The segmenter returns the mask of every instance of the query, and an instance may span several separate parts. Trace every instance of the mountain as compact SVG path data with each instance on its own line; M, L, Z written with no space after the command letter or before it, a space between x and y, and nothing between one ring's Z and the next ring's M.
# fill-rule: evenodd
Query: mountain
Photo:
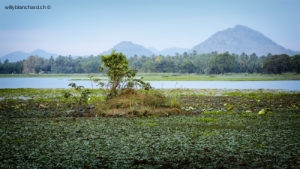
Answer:
M55 57L58 55L56 54L52 54L40 49L36 49L38 50L35 50L29 53L24 52L20 51L13 52L5 55L1 57L0 58L0 59L3 63L6 59L10 62L15 62L27 59L30 56L38 56L49 59L51 56Z
M227 51L230 53L234 53L239 54L243 53L250 54L255 53L259 56L266 55L270 53L273 54L282 54L284 53L290 55L294 55L300 53L285 48L279 45L266 36L259 32L242 25L238 25L233 28L230 28L216 33L203 42L192 48L199 53L209 53L215 51L222 53Z
M36 50L35 50L30 53L30 55L44 57L42 58L50 59L51 56L55 57L59 55L55 54L49 53L43 50L39 49L38 49Z
M293 51L285 48L279 45L261 33L257 31L242 25L238 25L233 28L230 28L217 32L203 42L195 46L191 49L181 48L175 47L164 49L160 51L156 49L152 48L147 48L141 45L128 41L123 41L117 44L109 50L108 50L100 54L110 54L113 49L124 54L128 57L131 57L135 55L140 56L149 56L156 55L173 56L177 54L175 53L181 54L185 52L190 52L194 50L198 53L210 53L216 51L220 53L226 52L238 54L245 53L249 55L255 53L259 56L271 54L287 54L291 56L295 55L300 53L299 51ZM20 51L13 52L3 56L0 59L3 63L7 59L12 62L23 60L32 55L35 56L39 56L45 58L55 57L59 55L55 54L52 54L39 49L28 53Z
M167 48L160 51L159 50L159 54L163 55L164 56L174 56L178 53L179 54L183 54L185 52L189 52L190 50L191 49L183 48L174 47L170 48Z
M15 51L17 52L13 52L8 54L1 57L0 58L0 59L3 63L6 59L10 62L15 62L20 61L25 59L29 56L28 53L27 53L20 51Z
M151 50L146 48L141 45L135 44L129 41L122 41L116 45L111 49L107 51L102 53L103 54L110 54L112 50L116 50L117 52L121 52L128 57L133 57L134 55L143 56L150 56L154 54Z
M155 48L151 47L147 49L149 49L154 55L159 55L160 51Z
M166 56L168 56L166 55L173 56L177 53L182 54L182 53L190 51L190 49L174 47L170 48L164 49L160 51L154 48L145 48L144 46L128 41L122 41L109 50L101 54L110 54L113 49L117 51L117 52L121 52L127 56L127 57L131 57L135 55L140 56L163 55Z
M261 33L248 27L241 25L237 25L236 27L230 28L217 32L203 42L195 46L191 49L181 48L169 48L159 51L153 48L146 48L143 46L133 43L129 41L125 41L121 42L116 45L110 50L102 54L109 54L111 51L113 49L124 54L129 57L136 55L140 56L144 55L145 56L157 55L172 56L176 55L176 53L181 54L185 52L190 52L194 50L198 53L210 53L216 51L220 53L226 52L238 54L245 53L249 55L256 52L256 55L261 56L265 55L266 57L269 53L274 54L287 54L291 56L295 55L300 53L299 51L293 51L285 48L279 45L275 42Z

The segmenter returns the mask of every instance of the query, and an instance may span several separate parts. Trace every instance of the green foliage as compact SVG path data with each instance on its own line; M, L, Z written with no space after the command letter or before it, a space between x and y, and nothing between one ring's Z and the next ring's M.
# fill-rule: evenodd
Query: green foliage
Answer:
M128 114L127 118L104 117L82 118L67 117L58 113L70 110L67 104L74 102L75 98L66 98L62 97L66 91L72 92L70 97L76 96L79 100L81 91L86 90L79 87L75 84L71 84L72 89L0 89L0 134L0 157L1 161L0 168L299 168L300 162L300 146L299 142L300 136L300 112L299 93L261 90L237 90L233 91L197 90L186 89L182 90L123 90L119 93L123 100L113 98L106 102L111 112L118 111L117 107L126 107L132 115ZM175 113L177 109L165 109L168 104L168 96L175 94L179 101L196 110L191 115ZM102 93L95 89L89 96L97 98ZM259 115L258 111L264 109L269 111L264 115ZM235 111L227 111L227 106L233 106ZM168 93L166 98L163 92ZM140 117L131 118L135 115Z
M300 73L300 55L296 55L291 58L291 63L293 71L297 73Z
M234 114L225 114L213 117L209 114L200 114L193 116L181 116L142 118L113 118L109 117L103 118L14 118L8 123L1 122L0 129L1 133L0 152L1 161L0 168L127 168L299 168L300 147L299 142L300 131L299 118L293 118L299 113L293 112L282 113L278 112L273 116L259 116L255 118L242 117Z
M292 56L288 56L284 54L278 55L258 56L254 53L250 55L244 53L240 54L220 53L215 52L203 54L198 54L194 51L189 53L178 54L171 56L163 56L161 55L148 57L144 56L136 56L128 58L128 66L134 68L140 72L150 73L151 72L162 72L177 73L218 74L231 72L242 73L275 73L275 74L287 72L292 72L299 73L300 68L299 55ZM58 73L97 73L100 65L99 56L92 56L86 57L58 56L57 58L46 59L38 56L32 56L22 61L12 63L7 60L3 62L0 61L0 73Z
M194 73L196 68L196 66L191 62L193 61L187 61L187 60L183 63L182 67L182 71L181 69L182 73Z
M98 72L98 68L100 65L99 61L99 57L96 57L92 55L93 56L85 57L81 57L73 58L70 56L59 56L52 62L51 67L52 73L96 73Z
M269 57L264 61L263 66L264 71L268 73L280 74L284 72L290 71L291 70L290 57L287 55L283 54L281 55L274 55ZM297 61L296 64L294 65L297 65Z
M68 98L73 99L73 101L72 103L77 110L84 109L86 109L88 104L89 96L91 93L92 92L88 89L86 89L82 86L77 86L76 83L70 83L69 86L71 86L73 88L72 92L70 91L65 92L64 95L64 96L67 100Z
M49 65L49 60L43 58L38 56L29 56L23 63L23 73L34 73L49 72L51 71L51 67Z
M0 74L17 74L15 73L19 74L23 72L23 61L14 62L10 62L7 60L5 60L3 64L0 60Z
M94 104L100 100L104 100L104 96L102 96L102 91L98 89L91 90L82 88L77 90L75 88L69 89L24 89L21 88L17 89L0 89L0 117L16 117L20 118L29 117L37 118L44 117L55 117L78 116L95 116L91 112L94 106Z
M168 105L171 107L179 108L181 107L180 98L180 91L176 89L173 90L166 93L167 97Z
M110 91L108 95L107 96L108 99L112 98L118 95L118 90L127 88L131 89L135 87L137 85L142 87L147 90L151 88L150 84L145 82L140 79L136 79L134 78L136 74L137 70L129 68L128 63L126 56L121 53L118 53L113 50L110 55L101 56L101 62L103 63L103 67L99 67L99 70L102 71L106 68L106 73L109 79L108 86L109 84Z
M236 57L235 59L234 55L231 55L227 52L222 54L217 54L212 57L211 57L208 68L208 72L214 74L222 74L230 72L234 72L235 68L237 64L236 61Z
M203 117L195 119L200 122L208 123L217 122L217 119L213 118Z

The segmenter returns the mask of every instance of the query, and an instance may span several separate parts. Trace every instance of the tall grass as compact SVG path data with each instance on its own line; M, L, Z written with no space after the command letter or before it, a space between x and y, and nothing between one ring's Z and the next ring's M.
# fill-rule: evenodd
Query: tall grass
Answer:
M111 99L103 101L99 101L96 105L95 110L95 114L103 116L138 116L159 115L157 116L164 115L162 116L176 113L180 113L180 107L179 96L174 98L171 96L165 96L162 91L158 90L123 90L120 95Z

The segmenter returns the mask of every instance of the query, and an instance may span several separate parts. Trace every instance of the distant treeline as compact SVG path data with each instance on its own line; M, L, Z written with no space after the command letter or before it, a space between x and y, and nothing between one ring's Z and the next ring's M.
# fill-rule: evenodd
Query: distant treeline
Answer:
M190 53L177 54L174 56L160 56L162 55L148 57L144 56L136 56L128 58L130 66L137 69L140 72L162 72L185 73L212 74L235 73L271 73L278 74L286 72L291 72L300 73L300 55L289 56L285 54L277 55L271 55L258 57L255 53L250 55L244 53L240 55L233 54L227 53L229 52L221 53L214 52L207 54L197 54L195 51ZM59 56L55 58L46 59L38 56L30 56L25 60L17 62L10 62L7 60L0 62L0 73L4 74L37 73L99 73L98 69L100 65L100 56L83 57Z

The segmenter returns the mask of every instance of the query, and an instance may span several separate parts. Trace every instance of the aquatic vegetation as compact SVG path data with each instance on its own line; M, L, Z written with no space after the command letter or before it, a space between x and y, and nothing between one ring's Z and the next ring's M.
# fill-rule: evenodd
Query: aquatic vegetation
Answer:
M196 168L209 167L238 168L242 167L257 168L268 168L277 167L298 168L300 164L299 153L300 146L298 142L300 132L299 118L290 118L296 113L279 113L271 117L257 116L257 118L248 118L233 114L226 114L212 118L210 114L202 114L191 116L178 116L143 118L114 118L110 117L100 118L32 118L12 119L8 122L1 121L1 161L0 168L42 168L46 167L57 168L71 167L76 168L96 168L100 167L117 168L160 168Z
M85 89L83 86L79 86L75 84L77 83L70 83L69 86L71 86L73 90L71 91L69 90L64 93L64 97L67 99L71 99L71 103L73 100L73 104L77 111L83 109L87 109L88 107L88 102L90 98L91 91L89 89Z
M130 97L127 92L120 102L118 100L112 101L110 110L120 110L125 109L133 112L122 117L118 115L112 116L85 117L73 116L75 110L70 107L71 100L63 97L66 90L72 91L72 89L56 90L42 89L1 89L0 112L0 168L300 168L300 116L299 105L300 95L296 93L263 93L267 91L252 91L255 93L240 91L240 95L229 96L225 95L203 95L201 91L173 91L179 99L180 108L166 109L162 105L169 106L168 97L155 101L161 92L170 92L168 91L148 91L151 97L142 97L143 91L139 91ZM89 96L88 107L87 112L91 113L100 101L105 101L105 96L101 95L101 91L93 89ZM150 113L146 116L138 114L145 111ZM263 109L265 110L264 116L257 113ZM184 107L192 109L187 112L180 107ZM149 106L138 106L143 102ZM224 90L218 93L225 94ZM12 96L10 92L17 95ZM181 112L171 114L176 111ZM140 103L136 105L131 103Z

